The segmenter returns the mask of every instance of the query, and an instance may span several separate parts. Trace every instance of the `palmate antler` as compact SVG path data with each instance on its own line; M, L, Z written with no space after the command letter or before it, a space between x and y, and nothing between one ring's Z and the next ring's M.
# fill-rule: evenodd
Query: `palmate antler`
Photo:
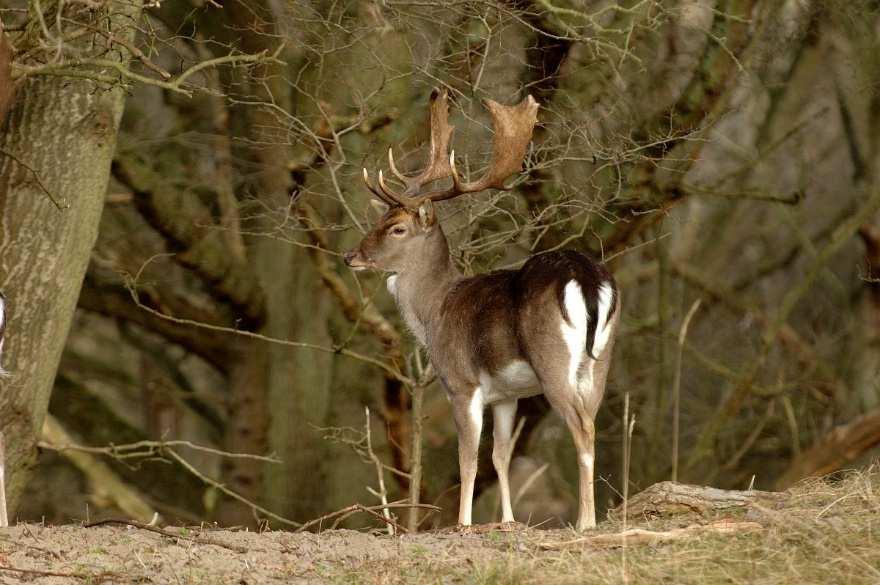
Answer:
M388 151L389 165L392 172L406 187L402 192L396 192L387 185L382 170L378 172L378 186L373 184L366 168L362 169L364 181L370 191L379 199L393 206L416 208L427 200L436 201L447 200L462 194L477 192L492 188L505 189L504 180L520 171L537 118L538 104L530 94L516 106L504 106L492 100L486 100L485 104L493 119L494 134L492 159L488 170L479 180L463 183L455 167L454 150L450 152L449 145L454 128L448 124L448 92L435 90L431 95L430 116L430 158L428 164L418 175L409 177L401 173L396 167L392 149ZM450 188L421 193L422 188L435 181L448 177L453 178Z

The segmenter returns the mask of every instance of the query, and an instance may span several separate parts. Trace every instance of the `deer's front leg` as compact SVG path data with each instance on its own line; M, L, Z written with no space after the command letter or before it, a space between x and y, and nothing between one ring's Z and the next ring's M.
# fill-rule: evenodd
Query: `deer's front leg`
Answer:
M454 396L452 400L454 415L458 433L459 460L461 484L459 514L458 521L460 525L467 526L472 525L472 505L474 485L477 469L478 449L482 426L484 404L481 389L477 387L471 391Z

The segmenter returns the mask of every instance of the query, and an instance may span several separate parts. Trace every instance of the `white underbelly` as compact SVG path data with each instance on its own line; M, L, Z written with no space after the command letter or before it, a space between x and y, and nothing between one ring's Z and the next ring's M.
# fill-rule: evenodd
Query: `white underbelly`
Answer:
M542 393L538 380L531 366L524 361L517 360L508 364L492 375L484 371L480 376L485 405L503 400L515 398L522 398L537 395Z

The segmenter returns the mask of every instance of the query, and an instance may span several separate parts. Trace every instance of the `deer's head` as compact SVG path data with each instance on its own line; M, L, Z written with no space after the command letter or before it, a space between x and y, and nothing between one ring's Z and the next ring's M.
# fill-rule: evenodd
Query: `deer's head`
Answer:
M364 182L379 204L385 207L381 217L356 248L346 253L344 257L347 265L356 269L376 269L400 273L410 262L419 262L436 242L436 235L439 231L433 203L450 199L463 194L479 192L489 189L507 189L503 181L520 170L537 118L538 103L529 95L517 106L505 106L491 100L484 102L492 117L494 130L493 151L490 166L481 178L474 181L462 181L455 167L455 153L449 149L453 128L448 121L448 92L435 90L431 95L430 116L430 159L425 169L415 176L407 176L400 172L395 163L392 149L388 150L389 169L403 187L403 191L396 191L387 184L382 171L378 172L377 185L371 180L367 169L363 170ZM426 190L427 186L446 178L452 178L452 185L444 189Z

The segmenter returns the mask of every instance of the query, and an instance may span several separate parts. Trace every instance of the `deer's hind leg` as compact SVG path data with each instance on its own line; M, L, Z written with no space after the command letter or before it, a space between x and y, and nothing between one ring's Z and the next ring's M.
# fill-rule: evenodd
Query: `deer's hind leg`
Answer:
M514 522L511 500L509 482L509 471L512 447L512 437L517 406L516 398L495 403L492 406L494 426L492 459L498 477L502 511L502 522Z
M572 436L576 450L579 475L579 499L577 529L581 530L595 526L596 520L594 497L595 437L595 417L601 397L601 388L593 387L589 365L577 369L578 375L573 382L568 378L569 365L566 360L549 361L537 367L536 371L545 395L553 409L562 417Z
M595 455L595 419L596 409L591 406L592 401L582 399L577 385L572 386L566 381L556 384L549 380L545 387L545 394L554 410L563 418L572 436L576 450L579 475L578 519L575 527L579 530L594 527L596 522L594 491Z
M577 529L581 530L596 526L594 490L595 456L595 417L603 396L617 316L606 314L610 309L610 302L602 302L600 293L600 311L606 311L600 318L592 350L597 359L592 359L586 351L588 315L585 300L579 285L572 280L565 288L564 300L568 321L558 312L558 325L535 322L530 335L524 337L530 340L531 362L545 394L552 407L561 415L571 433L577 453L579 474L579 505Z

